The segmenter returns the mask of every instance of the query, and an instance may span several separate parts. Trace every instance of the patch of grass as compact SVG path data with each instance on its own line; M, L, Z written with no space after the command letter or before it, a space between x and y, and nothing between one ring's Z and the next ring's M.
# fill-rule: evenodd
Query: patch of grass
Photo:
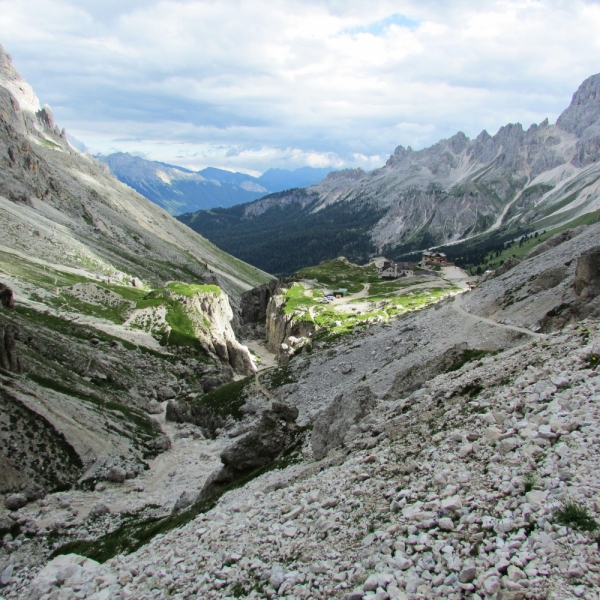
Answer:
M373 264L362 266L356 265L346 261L338 259L325 261L314 267L308 267L300 270L294 275L307 279L316 279L319 283L332 289L347 288L349 293L356 293L362 291L365 283L373 283L377 280L377 267Z
M208 408L215 413L222 417L232 416L235 420L240 420L243 416L240 409L244 404L243 392L246 386L250 384L254 377L250 376L241 380L228 383L204 395L194 402L194 406L200 408Z
M189 284L177 281L172 281L167 284L166 288L167 290L176 294L187 296L192 296L199 293L206 293L221 294L221 289L216 285L207 285Z
M130 310L130 306L124 303L114 307L98 305L86 302L68 294L52 297L41 298L32 293L32 299L36 300L60 310L64 310L80 314L108 320L118 324L123 323L126 319Z
M269 384L271 388L275 388L283 386L283 385L295 383L297 381L293 375L290 370L289 365L286 364L273 370L268 374Z
M579 505L573 502L567 502L555 511L554 515L558 523L579 530L592 532L598 529L598 523L589 513L587 507Z
M285 314L289 314L300 311L304 314L298 315L301 320L312 320L310 316L310 307L317 305L315 298L322 296L322 291L319 296L314 296L312 290L307 290L300 284L293 284L285 294L285 303L283 309Z

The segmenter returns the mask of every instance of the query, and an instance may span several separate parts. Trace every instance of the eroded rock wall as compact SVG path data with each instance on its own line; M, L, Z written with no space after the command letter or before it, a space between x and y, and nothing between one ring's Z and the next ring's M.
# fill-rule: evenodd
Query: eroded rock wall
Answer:
M208 291L197 293L191 296L172 294L174 298L183 304L194 326L195 334L206 346L211 354L225 364L230 366L237 373L246 375L256 371L256 366L247 347L239 343L232 326L233 312L228 297L225 293Z
M266 337L267 347L270 351L278 354L280 362L285 362L285 359L288 355L286 351L295 345L299 339L307 336L315 331L315 327L312 321L301 320L292 312L286 312L285 307L285 298L283 294L288 290L284 289L280 290L280 294L271 297L266 312ZM285 348L281 347L285 344Z

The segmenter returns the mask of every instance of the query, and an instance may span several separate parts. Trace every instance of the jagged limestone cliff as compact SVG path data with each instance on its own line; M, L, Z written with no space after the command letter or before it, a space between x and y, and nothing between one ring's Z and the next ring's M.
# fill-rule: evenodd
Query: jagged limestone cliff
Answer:
M288 274L304 266L343 254L356 262L365 262L372 253L404 253L488 233L493 235L540 231L600 210L600 75L594 75L583 83L555 125L546 120L525 130L520 123L504 125L494 136L483 130L474 140L461 132L430 147L420 150L398 146L383 167L366 173L357 169L331 173L321 182L304 190L290 190L232 209L188 215L182 220L227 250L275 273ZM280 255L281 246L288 249L283 260Z

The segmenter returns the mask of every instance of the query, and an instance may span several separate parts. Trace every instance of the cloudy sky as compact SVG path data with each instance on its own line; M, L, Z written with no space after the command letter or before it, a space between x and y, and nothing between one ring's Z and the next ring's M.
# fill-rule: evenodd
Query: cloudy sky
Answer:
M0 0L0 41L11 54L16 67L54 112L57 122L95 152L125 151L192 168L214 166L257 174L271 167L329 166L374 168L382 165L398 144L423 148L462 129L471 138L485 128L492 134L508 122L520 122L526 127L546 118L554 122L584 78L600 71L600 1L583 0L204 0Z

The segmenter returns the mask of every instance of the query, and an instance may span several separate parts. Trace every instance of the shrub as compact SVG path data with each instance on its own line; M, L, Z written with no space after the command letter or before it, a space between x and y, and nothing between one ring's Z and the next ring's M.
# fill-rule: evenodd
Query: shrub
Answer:
M555 517L558 523L567 526L584 531L595 531L598 527L598 523L588 512L587 507L579 505L573 502L567 502L555 511Z

